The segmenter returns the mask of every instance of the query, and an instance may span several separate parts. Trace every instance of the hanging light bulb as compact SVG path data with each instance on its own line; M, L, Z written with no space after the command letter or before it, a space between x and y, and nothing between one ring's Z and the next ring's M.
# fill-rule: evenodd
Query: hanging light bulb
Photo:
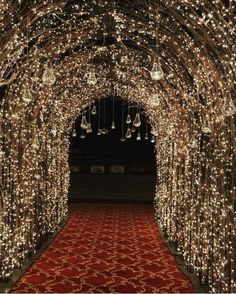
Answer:
M82 115L82 117L80 127L83 129L87 129L88 127L88 123L85 115Z
M129 139L132 137L131 128L129 127L128 126L125 136L128 140Z
M97 134L99 136L102 134L101 129L98 129Z
M113 94L112 99L112 120L111 129L115 130L114 129L116 128L115 123L115 98Z
M129 124L131 123L131 117L129 113L126 118L126 123Z
M144 139L147 140L149 139L148 132L148 123L146 119L145 124L145 134Z
M154 59L152 68L150 72L150 73L152 80L159 80L163 78L164 76L164 74L162 68L161 69L159 58L157 63L156 59Z
M85 139L86 137L85 133L82 131L82 132L79 137L81 138L79 139Z
M155 143L156 139L156 138L153 134L151 138L151 143Z
M232 116L236 113L236 108L231 97L228 97L230 98L224 100L223 109L223 114L225 117Z
M141 125L140 113L137 112L135 116L135 118L133 122L133 126L136 127L140 127Z
M126 138L122 136L120 139L121 142L123 142L127 139Z
M88 73L87 79L87 83L90 85L94 85L98 82L97 81L96 75L94 69L92 69L92 71Z
M92 128L91 123L88 123L87 126L86 132L89 134L93 133L92 132Z
M157 130L152 126L150 133L155 136L159 135L158 134Z
M22 100L27 103L30 103L31 102L33 98L30 90L29 84L27 83L23 91Z
M56 79L53 69L51 67L47 66L45 69L44 74L43 72L42 80L44 84L50 86L54 84L56 80Z
M73 128L72 137L76 137L77 136L75 128L74 130Z
M97 113L96 105L95 104L92 108L91 113L92 115L96 115Z
M139 141L141 141L141 135L140 130L137 134L136 140Z
M204 122L202 126L202 132L206 134L210 134L211 132L211 126L208 116L206 116L204 120Z
M104 135L109 133L109 132L106 128L102 128L104 129L101 129L101 133L104 134Z
M134 126L131 127L131 131L133 134L136 130Z
M155 107L159 106L160 102L160 97L159 99L158 93L157 95L156 93L152 95L149 99L149 104L154 107Z
M115 129L115 122L113 121L112 120L111 129Z

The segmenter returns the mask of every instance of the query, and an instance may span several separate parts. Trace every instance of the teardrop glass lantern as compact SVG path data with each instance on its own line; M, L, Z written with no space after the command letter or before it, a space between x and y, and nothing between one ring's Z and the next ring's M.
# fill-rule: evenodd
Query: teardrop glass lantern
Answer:
M129 139L133 136L132 135L130 127L128 127L125 135L126 138Z
M121 137L120 140L122 142L126 141L126 138L125 137Z
M101 129L98 129L97 134L99 136L102 134Z
M82 132L80 135L81 140L82 139L85 139L86 137L86 135Z
M44 84L50 86L54 84L56 80L56 78L53 70L52 67L47 66L44 71L42 78L42 80Z
M112 121L111 128L112 129L114 130L116 127L115 128L115 123L116 122Z
M92 108L91 113L92 115L96 115L97 113L96 105L95 104Z
M135 118L133 122L133 126L136 127L140 127L141 125L140 113L138 111L135 116Z
M156 94L151 95L150 99L149 100L149 104L154 107L155 107L159 106L160 102L160 98L159 98L158 94L154 93Z
M131 127L131 131L132 133L136 132L136 130L134 126Z
M136 140L139 141L141 141L141 135L140 130L137 134Z
M129 124L131 123L131 117L129 113L126 118L126 123Z
M30 88L28 82L25 86L24 90L23 91L22 99L25 103L29 103L33 100L33 96L32 96Z
M158 136L158 132L155 128L155 127L152 126L150 133L155 136Z
M95 70L93 69L92 71L88 73L87 79L87 83L90 85L95 85L97 82L96 73L95 75Z
M155 143L156 139L156 138L153 134L151 138L151 143Z
M209 118L207 115L204 120L204 122L202 126L202 132L206 134L210 134L211 132L211 125L209 119Z
M104 129L101 129L101 133L105 135L109 133L109 132L106 128L102 128Z
M225 99L223 106L223 115L226 117L233 116L236 112L236 108L231 97L227 98L229 99Z
M92 128L91 123L88 123L87 126L86 132L89 134L93 133L92 132Z
M156 59L154 59L152 68L150 72L150 75L152 79L153 80L157 81L162 79L164 76L163 70L162 70L159 59L158 58L158 62L157 63Z
M80 125L81 129L85 129L86 130L88 126L88 123L85 115L83 115L81 120L81 124Z
M76 137L77 136L75 128L74 130L73 128L72 137Z

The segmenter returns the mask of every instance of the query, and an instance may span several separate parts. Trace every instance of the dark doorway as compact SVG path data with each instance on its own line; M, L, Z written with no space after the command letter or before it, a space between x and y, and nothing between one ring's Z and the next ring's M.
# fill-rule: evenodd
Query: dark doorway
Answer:
M75 121L74 130L77 135L71 138L70 159L71 181L69 193L69 201L107 201L114 202L118 201L129 202L152 202L154 196L156 180L156 167L153 138L148 120L143 111L136 105L132 105L126 101L117 97L110 97L100 100L86 109ZM136 113L140 113L141 126L135 128L132 123L125 122L129 113L132 121L135 119ZM81 128L82 116L86 117L87 122L91 124L93 131L89 134ZM132 131L132 137L124 140L128 126ZM140 133L141 140L137 140L138 133ZM97 134L101 129L105 134ZM96 107L96 114L91 113ZM110 127L115 123L115 128Z

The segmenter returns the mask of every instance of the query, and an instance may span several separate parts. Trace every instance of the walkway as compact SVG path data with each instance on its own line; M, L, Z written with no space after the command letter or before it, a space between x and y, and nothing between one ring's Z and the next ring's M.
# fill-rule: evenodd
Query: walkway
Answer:
M163 243L154 221L154 213L151 205L131 204L87 204L72 204L70 219L64 228L29 270L23 276L11 291L28 293L43 292L68 292L79 293L83 292L98 293L171 293L192 293L193 289L190 282L178 268L175 261Z

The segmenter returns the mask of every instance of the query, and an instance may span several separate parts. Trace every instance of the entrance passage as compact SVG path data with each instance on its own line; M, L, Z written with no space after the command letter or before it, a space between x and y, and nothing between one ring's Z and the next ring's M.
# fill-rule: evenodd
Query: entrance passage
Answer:
M12 292L36 293L44 292L79 293L85 292L94 293L172 293L192 293L193 289L190 282L178 268L175 261L162 241L154 220L154 212L151 205L143 204L107 204L82 203L80 204L71 204L69 221L48 248L14 287Z
M153 202L155 192L156 178L156 165L154 137L151 132L152 130L144 111L135 105L131 107L130 103L124 100L113 97L108 97L97 101L83 112L81 116L76 119L73 127L74 131L72 135L70 153L70 168L71 172L70 183L69 200L97 201L101 200L112 201L140 201ZM91 129L89 132L81 128L82 122L86 119ZM140 114L140 123L139 127L134 127L135 117ZM96 108L96 114L92 115L94 107ZM127 135L128 129L131 132Z

